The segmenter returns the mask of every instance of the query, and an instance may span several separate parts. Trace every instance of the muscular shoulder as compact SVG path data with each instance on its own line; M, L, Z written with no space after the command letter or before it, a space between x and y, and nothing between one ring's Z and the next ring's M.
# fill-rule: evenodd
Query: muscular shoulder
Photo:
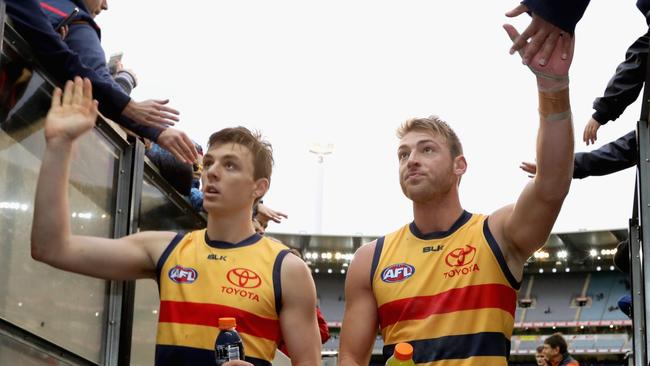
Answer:
M374 240L374 241L364 244L360 247L357 250L354 255L354 261L358 260L364 262L367 260L372 261L377 243L377 240Z
M291 276L295 276L310 275L310 271L305 262L301 259L292 253L288 253L285 257L282 262L282 275Z
M151 259L152 263L156 264L164 251L176 237L179 233L166 231L146 231L138 233L129 236L130 240L134 240L139 245L145 249Z
M377 242L376 240L363 245L356 251L347 275L346 282L347 283L354 287L359 287L363 288L370 287L370 283L372 263Z

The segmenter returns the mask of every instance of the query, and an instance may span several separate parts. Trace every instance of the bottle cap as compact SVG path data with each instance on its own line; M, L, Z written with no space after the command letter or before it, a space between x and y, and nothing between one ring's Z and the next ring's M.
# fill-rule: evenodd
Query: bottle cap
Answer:
M412 358L413 352L413 347L408 343L399 343L395 346L394 355L398 360L408 360Z
M228 329L235 328L236 326L236 319L232 317L221 317L223 318L219 318L218 323L219 329L223 330Z

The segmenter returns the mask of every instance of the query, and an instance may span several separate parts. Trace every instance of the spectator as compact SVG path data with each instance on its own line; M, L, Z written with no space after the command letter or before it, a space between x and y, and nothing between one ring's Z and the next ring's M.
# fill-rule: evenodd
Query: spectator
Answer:
M544 347L543 345L536 347L536 356L535 354L536 364L539 366L546 366L547 364L547 362L543 352L544 351Z
M200 179L203 169L202 163L203 153L202 146L195 142L195 146L199 155L197 162L193 166L193 176L189 198L191 204L195 211L200 212L204 212L203 207L203 194L200 188Z
M634 130L618 139L590 152L579 152L574 155L574 162L573 179L580 179L592 176L600 176L610 174L634 166L638 161L637 142ZM526 172L532 177L536 174L537 167L535 163L527 162L522 162L520 168Z
M288 215L278 211L276 211L264 205L262 200L259 201L254 208L253 213L253 222L256 230L260 235L264 235L265 231L268 226L268 222L271 221L278 223L280 223L283 218L288 218Z
M155 143L151 143L146 149L145 154L159 170L161 175L181 194L185 196L189 196L191 192L193 177L193 165L187 164L179 160L167 150Z
M178 120L177 111L166 106L167 100L150 100L139 102L132 100L115 82L110 76L102 73L102 66L106 68L104 54L99 41L100 31L93 18L103 9L107 8L105 1L87 0L92 10L82 0L51 0L59 8L43 2L44 7L50 7L59 12L50 11L54 19L61 20L75 6L81 10L75 22L70 26L69 33L66 38L69 44L63 42L37 1L33 0L6 0L7 12L15 28L32 47L38 61L54 79L61 83L78 75L89 78L93 84L96 98L99 102L99 109L104 115L139 135L156 142L176 156L179 160L190 164L195 160L197 155L188 137L182 132L176 129L164 128L174 124ZM85 64L92 61L91 65Z
M579 366L579 363L569 355L566 341L560 333L555 333L544 340L543 351L544 355L550 366Z
M126 94L130 95L133 89L137 86L138 82L137 78L135 74L132 70L125 69L121 61L117 61L116 65L116 69L115 74L111 73L116 83L124 90Z
M637 99L646 79L647 63L649 45L650 27L646 33L637 39L627 50L625 60L618 66L614 75L609 82L602 97L597 98L593 103L593 107L595 111L585 127L583 134L583 141L588 145L597 141L597 132L600 126L617 119L625 110L625 109ZM650 13L645 15L647 24L650 24Z

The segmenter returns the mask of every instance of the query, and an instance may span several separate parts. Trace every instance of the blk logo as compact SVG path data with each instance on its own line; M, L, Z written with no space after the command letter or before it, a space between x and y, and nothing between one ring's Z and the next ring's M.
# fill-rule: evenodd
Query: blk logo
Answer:
M476 253L476 248L470 245L465 245L465 248L457 248L453 250L445 257L445 261L448 266L453 267L459 267L464 266L470 264L474 260Z
M187 268L177 265L171 269L168 273L169 278L173 281L177 283L186 284L184 283L190 284L196 281L198 274L196 270L192 268Z
M233 285L242 288L258 288L261 284L261 279L258 274L251 270L244 268L234 268L229 271L226 276L228 281Z
M383 269L381 276L382 281L390 283L400 282L406 280L414 274L415 270L414 266L406 263L400 263L391 265Z
M214 260L227 261L227 256L220 255L216 254L209 254L207 257L208 260Z
M444 246L439 244L440 245L434 246L427 246L422 248L422 253L425 253L438 252L444 249Z

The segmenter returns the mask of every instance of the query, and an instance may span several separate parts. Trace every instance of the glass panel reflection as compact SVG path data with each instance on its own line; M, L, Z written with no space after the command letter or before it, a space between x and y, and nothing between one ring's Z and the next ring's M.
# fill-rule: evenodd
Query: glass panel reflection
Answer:
M138 280L136 285L131 355L131 365L149 366L154 363L155 342L159 305L159 296L156 282L152 280ZM185 213L147 179L143 182L140 212L140 231L150 230L189 231L201 228L204 224L193 216ZM191 209L188 204L187 209Z
M0 365L42 366L40 365L53 366L61 366L74 365L72 364L61 360L27 345L25 343L19 342L0 333Z
M44 147L43 124L50 102L51 87L41 77L4 56L0 63L0 166L0 245L0 317L92 361L99 362L101 354L103 325L105 321L106 281L68 273L34 261L30 255L30 235L36 182ZM115 203L114 189L116 185L119 151L94 129L78 142L73 159L69 196L73 233L77 234L109 237L113 236Z

